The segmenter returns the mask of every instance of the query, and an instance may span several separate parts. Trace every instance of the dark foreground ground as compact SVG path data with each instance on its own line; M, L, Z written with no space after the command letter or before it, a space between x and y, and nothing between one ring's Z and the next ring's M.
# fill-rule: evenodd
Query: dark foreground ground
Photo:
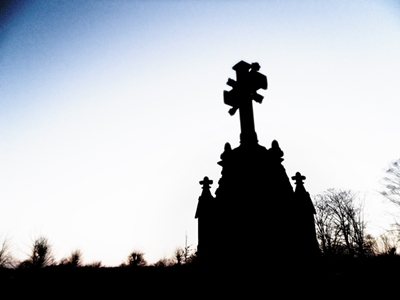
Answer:
M96 297L117 299L146 298L172 297L181 299L192 298L231 298L251 299L268 298L275 299L284 298L292 299L305 295L312 299L356 298L356 299L376 297L380 298L389 297L399 298L400 292L400 257L378 257L366 259L348 259L320 260L314 264L293 265L281 264L272 260L261 267L256 265L248 267L239 266L217 267L182 266L166 267L141 267L133 268L125 267L107 268L54 266L40 269L0 269L0 283L3 293L9 291L17 298L24 296L46 299L71 298Z

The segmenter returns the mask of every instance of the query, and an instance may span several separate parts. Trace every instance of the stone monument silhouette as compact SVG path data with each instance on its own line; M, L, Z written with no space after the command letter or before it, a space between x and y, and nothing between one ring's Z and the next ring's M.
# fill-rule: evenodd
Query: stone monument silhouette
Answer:
M258 144L254 121L252 101L262 103L263 97L256 92L260 89L267 89L267 77L259 72L260 68L258 63L249 64L241 60L233 68L236 72L236 81L229 78L227 84L233 88L229 91L224 91L224 103L232 107L229 112L232 116L239 109L241 129L239 147L232 149L230 144L226 143L219 164L222 168L221 175L215 194L215 199L210 193L210 181L206 176L202 182L203 191L200 197L195 217L199 219L199 230L198 259L203 265L222 264L232 266L268 265L272 260L277 259L285 260L289 257L296 256L297 246L303 247L301 255L307 254L314 255L318 252L318 245L315 236L315 229L310 221L313 216L309 196L305 190L301 180L297 181L296 194L293 190L285 169L282 164L284 154L277 141L273 141L269 149ZM299 206L303 206L304 201L308 215L298 215ZM298 221L306 219L300 229ZM307 238L303 242L303 236Z
M213 239L212 239L214 228L212 223L215 203L212 195L210 191L210 185L214 182L207 177L203 177L205 178L199 182L203 190L199 200L195 216L196 219L198 219L198 243L197 252L198 256L203 253L202 248L206 249L206 255L208 249L212 249L213 245Z
M308 259L319 255L320 252L316 236L315 227L314 215L316 212L313 204L309 194L306 190L303 181L307 178L299 173L301 172L296 172L295 176L292 176L292 180L294 180L296 185L294 196L295 199L294 204L294 218L297 230L303 234L297 235L298 241L297 243L298 247L297 251L299 255Z

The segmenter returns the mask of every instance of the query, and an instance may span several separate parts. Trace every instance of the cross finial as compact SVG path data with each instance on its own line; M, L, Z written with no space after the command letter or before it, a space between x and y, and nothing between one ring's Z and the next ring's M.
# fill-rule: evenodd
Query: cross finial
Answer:
M296 172L295 176L292 176L292 180L295 180L295 184L297 185L299 184L303 185L303 180L307 179L306 178L305 176L301 175L301 173L300 172Z
M227 84L233 88L229 91L224 91L224 103L233 107L228 111L232 115L234 115L238 108L240 113L241 133L241 142L257 142L257 138L254 127L254 120L252 104L252 100L261 103L264 97L257 93L257 89L267 89L267 80L266 76L258 72L261 66L257 63L249 64L243 61L241 61L232 68L236 71L236 81L229 78Z
M203 187L201 188L205 189L209 189L211 184L213 184L213 182L214 181L210 180L209 179L206 175L203 180L199 182L201 186L202 185Z

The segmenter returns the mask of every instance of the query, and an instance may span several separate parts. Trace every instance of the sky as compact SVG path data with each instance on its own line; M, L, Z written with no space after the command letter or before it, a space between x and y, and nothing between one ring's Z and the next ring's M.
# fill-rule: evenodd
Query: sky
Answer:
M201 188L199 182L205 175L214 181L211 189L214 194L222 169L217 163L227 141L235 148L239 145L240 124L238 114L230 116L223 100L223 90L230 90L225 81L236 76L232 68L240 60L259 63L268 80L268 90L259 92L265 97L262 104L254 103L255 125L260 144L268 148L275 138L284 152L283 164L290 178L298 171L307 177L305 186L312 196L332 188L354 190L364 202L369 231L377 233L386 226L396 208L390 207L378 193L384 173L390 162L400 158L399 128L400 94L400 3L395 1L99 1L17 1L1 14L0 35L0 238L10 237L14 255L21 260L26 258L33 240L44 235L51 243L57 260L67 256L75 249L81 249L85 263L100 261L107 266L118 266L134 248L143 251L148 262L171 256L176 247L185 247L185 237L193 250L197 245L197 222L194 217Z

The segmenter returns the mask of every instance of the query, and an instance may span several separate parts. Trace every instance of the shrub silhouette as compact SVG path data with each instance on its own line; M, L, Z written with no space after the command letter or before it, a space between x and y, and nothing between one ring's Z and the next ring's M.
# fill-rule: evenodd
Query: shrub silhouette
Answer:
M21 263L18 267L23 268L32 267L37 268L41 268L55 264L54 263L54 258L51 245L46 237L40 236L34 240L29 258Z
M146 260L144 258L144 253L138 250L133 250L129 255L127 258L127 261L121 264L120 266L125 267L137 267L146 266L147 264Z
M198 252L192 252L187 258L185 264L196 264L198 260L197 253Z
M88 264L85 265L85 267L98 268L102 267L102 262L100 261L95 261L93 262L92 262Z
M74 267L80 267L83 265L82 262L82 251L78 249L72 251L69 257L61 259L60 265L62 265Z
M175 264L180 265L181 265L184 259L184 250L181 248L176 248L174 252L174 254L173 258L175 262Z
M173 259L169 259L169 258L164 257L160 259L155 263L154 262L153 266L158 267L168 267L174 265L175 263Z

